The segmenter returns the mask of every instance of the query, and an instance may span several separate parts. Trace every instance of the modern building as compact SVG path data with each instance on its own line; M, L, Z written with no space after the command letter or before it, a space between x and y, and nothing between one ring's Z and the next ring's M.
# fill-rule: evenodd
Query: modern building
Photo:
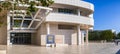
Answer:
M23 10L19 11L22 13L17 13L13 14L15 15L13 19L12 16L12 11L8 14L7 19L5 19L7 23L7 26L2 26L0 29L0 44L5 44L9 45L18 44L25 44L45 46L46 44L46 39L47 35L54 35L55 37L55 41L56 45L82 45L86 41L87 44L88 42L88 30L94 26L94 21L93 17L94 7L92 3L87 2L80 0L54 0L55 3L54 4L49 7L51 8L38 7L39 9L35 16L25 16L25 12L27 12ZM86 40L84 41L84 36L86 36ZM18 11L16 10L16 12L20 12ZM53 10L49 9L52 8ZM50 14L45 14L48 13Z

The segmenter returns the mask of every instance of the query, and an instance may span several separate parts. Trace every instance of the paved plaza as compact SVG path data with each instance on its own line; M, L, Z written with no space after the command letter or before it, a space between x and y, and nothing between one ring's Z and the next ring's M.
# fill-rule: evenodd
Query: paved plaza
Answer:
M6 45L0 45L0 54L6 54Z
M38 46L24 45L17 45L9 46L8 49L7 54L120 54L120 45L117 46L113 43L89 43L89 45L75 46L66 46L62 47L64 46L57 47L53 48L55 47L51 48L53 47L42 47Z

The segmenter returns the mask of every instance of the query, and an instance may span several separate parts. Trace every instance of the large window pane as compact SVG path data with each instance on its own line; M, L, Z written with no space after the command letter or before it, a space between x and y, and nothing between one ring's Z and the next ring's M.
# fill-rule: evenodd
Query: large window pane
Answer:
M63 29L71 30L75 29L75 26L71 25L58 25L58 29L62 29L65 30Z
M20 27L22 20L14 20L14 27Z
M76 10L70 9L68 9L58 8L58 12L61 13L72 14L76 14Z
M24 20L22 27L28 27L31 21L32 20Z

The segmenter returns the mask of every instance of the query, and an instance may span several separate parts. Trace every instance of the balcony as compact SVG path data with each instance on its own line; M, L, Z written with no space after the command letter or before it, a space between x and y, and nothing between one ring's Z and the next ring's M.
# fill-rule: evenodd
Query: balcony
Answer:
M60 4L69 5L76 6L80 8L82 7L83 8L89 9L94 11L94 7L92 3L87 2L78 0L54 0L56 4Z
M94 22L93 18L82 16L74 15L70 14L56 13L51 13L47 16L46 21L47 22L56 22L69 23L82 24L94 26Z

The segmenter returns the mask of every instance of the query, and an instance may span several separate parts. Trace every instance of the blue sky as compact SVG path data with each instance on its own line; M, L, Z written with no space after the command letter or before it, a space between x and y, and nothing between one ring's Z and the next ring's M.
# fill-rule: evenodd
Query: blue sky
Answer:
M97 30L102 30L109 29L113 29L117 31L118 32L120 32L120 0L84 0L92 3L93 3L95 7L94 15L95 23L94 29Z

